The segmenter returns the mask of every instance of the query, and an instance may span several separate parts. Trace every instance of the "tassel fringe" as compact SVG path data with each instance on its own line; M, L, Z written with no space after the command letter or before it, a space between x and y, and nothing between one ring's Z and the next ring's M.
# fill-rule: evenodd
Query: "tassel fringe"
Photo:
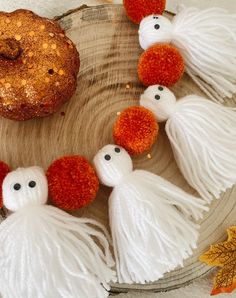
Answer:
M178 47L183 55L186 62L186 71L195 82L211 99L219 102L223 102L225 97L231 98L236 91L236 14L231 14L220 8L213 8L201 11L195 8L185 8L174 17L173 22L174 31L173 36L172 43Z
M183 261L190 256L197 243L199 225L192 220L202 218L203 211L208 211L203 200L193 197L160 177L145 171L138 170L127 176L125 181L114 188L109 201L110 222L117 268L118 281L122 283L143 283L155 281L163 277L164 273L168 272L174 269L178 266L183 266Z
M1 245L0 256L0 265L1 269L0 282L0 286L1 292L4 298L56 298L73 298L77 297L84 298L101 298L108 297L109 281L115 281L115 273L111 268L114 264L112 257L109 251L109 244L106 238L108 236L104 227L95 221L87 219L82 219L76 218L58 209L51 206L34 206L30 205L25 207L8 217L0 226L0 241ZM96 239L100 246L95 243L94 239Z
M175 157L179 167L185 178L192 187L197 190L201 197L209 203L215 198L219 198L221 194L236 183L236 110L227 107L221 106L203 98L193 95L180 99L176 104L176 110L171 115L166 124L166 131L172 146Z

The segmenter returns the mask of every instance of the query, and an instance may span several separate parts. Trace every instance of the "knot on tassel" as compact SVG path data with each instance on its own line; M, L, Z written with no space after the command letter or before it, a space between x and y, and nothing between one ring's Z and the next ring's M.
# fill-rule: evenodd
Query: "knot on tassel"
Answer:
M34 166L29 168L19 168L16 170L9 173L4 179L2 188L3 192L3 202L5 207L10 211L15 212L30 205L34 205L38 206L43 205L47 202L48 192L48 185L46 177L42 168Z
M140 101L140 105L152 111L153 113L156 117L158 122L162 122L168 120L174 112L175 113L177 105L176 104L176 98L174 94L167 88L163 86L159 85L155 85L148 87L145 91L141 96Z
M143 19L141 23L140 22L139 34L139 38L140 46L145 50L157 43L170 43L172 39L174 27L170 20L167 19L167 18L160 15L150 15Z
M110 187L114 187L120 184L124 179L127 176L133 171L133 164L131 158L127 152L121 147L114 145L107 145L101 149L96 155L93 160L96 170L98 176L102 184Z

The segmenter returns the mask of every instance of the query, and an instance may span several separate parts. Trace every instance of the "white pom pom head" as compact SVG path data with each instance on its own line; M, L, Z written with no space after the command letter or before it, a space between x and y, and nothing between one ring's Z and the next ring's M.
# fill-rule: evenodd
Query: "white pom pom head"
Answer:
M160 122L166 121L175 110L176 108L176 98L174 94L166 87L158 85L155 85L148 87L145 91L141 96L140 101L140 105L152 111L156 117L159 123Z
M151 15L147 17L146 17L141 21L139 31L139 38L140 46L145 50L149 48L151 46L157 43L170 43L172 39L173 30L173 26L172 24L167 18L160 15Z
M41 205L46 203L48 195L48 185L46 177L43 171L40 167L32 167L28 168L20 168L14 171L9 173L6 177L3 182L3 203L7 209L14 212L25 206L30 204Z
M126 150L121 147L114 145L107 145L98 152L94 158L94 163L98 176L102 184L113 187L119 184L122 179L127 175L132 172L133 168L132 160Z

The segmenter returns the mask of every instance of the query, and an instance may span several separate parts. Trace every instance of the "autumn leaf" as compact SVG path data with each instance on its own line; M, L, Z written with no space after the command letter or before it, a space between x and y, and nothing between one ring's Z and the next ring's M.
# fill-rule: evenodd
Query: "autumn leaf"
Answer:
M210 266L214 266L221 267L215 277L214 282L214 286L211 295L216 295L222 293L232 293L235 288L236 290L236 226L232 226L227 230L228 236L228 240L211 246L209 250L200 257L200 261L204 262Z

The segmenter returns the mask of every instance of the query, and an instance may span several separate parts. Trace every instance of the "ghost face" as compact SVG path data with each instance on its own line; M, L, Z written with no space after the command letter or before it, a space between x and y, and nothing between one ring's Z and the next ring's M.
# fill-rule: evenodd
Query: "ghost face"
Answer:
M151 46L157 43L170 43L172 39L173 26L171 22L166 18L160 15L151 15L146 17L141 21L139 31L139 38L140 46L145 50L149 48Z
M6 177L3 182L3 203L7 209L14 212L27 205L33 204L36 205L41 205L46 203L48 195L48 185L46 177L42 169L38 167L31 167L29 168L20 168L15 171L9 173Z
M153 112L156 117L158 122L162 122L167 120L170 116L176 109L176 98L174 94L166 87L158 85L155 85L148 87L145 91L141 96L140 101L140 105L148 109Z
M99 178L102 183L107 186L113 187L119 184L123 177L131 173L133 168L132 161L129 155L126 150L121 147L114 145L107 145L98 152L94 158L94 164Z

